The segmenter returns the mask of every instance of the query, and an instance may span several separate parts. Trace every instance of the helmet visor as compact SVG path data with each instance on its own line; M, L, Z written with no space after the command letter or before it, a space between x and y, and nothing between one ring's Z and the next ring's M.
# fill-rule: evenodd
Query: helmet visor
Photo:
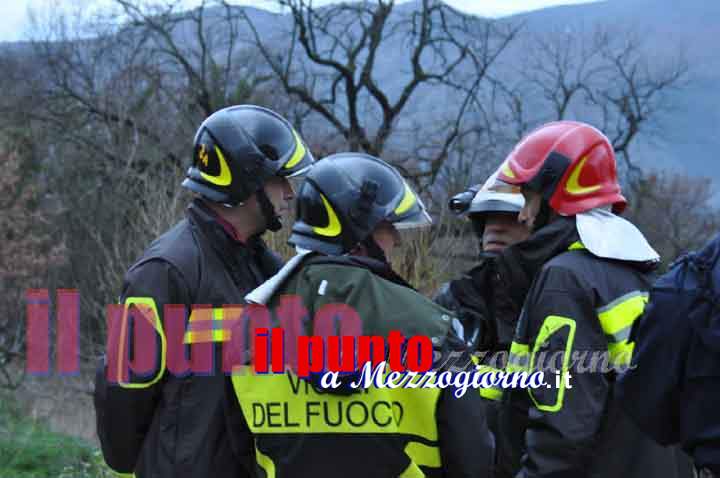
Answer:
M426 227L430 226L432 224L432 220L427 211L423 210L415 215L407 217L403 219L393 222L393 225L399 230L405 230Z

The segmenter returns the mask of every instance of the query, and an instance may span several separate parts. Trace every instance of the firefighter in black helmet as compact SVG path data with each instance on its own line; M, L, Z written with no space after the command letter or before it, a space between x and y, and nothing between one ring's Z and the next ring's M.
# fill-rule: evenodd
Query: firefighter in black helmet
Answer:
M353 388L351 382L361 377L348 371L338 389L323 387L318 374L301 378L291 366L283 374L253 374L249 366L234 370L231 389L244 418L234 436L250 431L253 439L247 446L255 452L257 476L296 477L469 477L490 477L493 446L480 405L477 390L471 389L457 399L451 389ZM289 242L299 251L275 276L246 297L247 302L267 305L274 321L280 321L289 297L299 297L309 313L300 334L312 336L324 306L353 310L360 319L360 335L386 337L395 330L407 338L417 335L429 336L441 363L452 351L461 354L463 343L452 334L454 320L448 311L414 291L388 264L388 255L401 240L398 230L428 225L432 222L422 202L396 170L378 158L356 152L331 155L314 165L299 190L296 205L297 216ZM344 319L335 317L342 332ZM276 410L284 410L277 420Z
M140 478L192 478L206 476L215 478L248 476L242 458L233 452L227 430L224 399L223 343L229 340L223 304L241 304L245 295L275 273L281 265L277 256L267 249L260 237L265 230L278 230L281 226L280 216L294 193L286 178L303 172L314 162L307 146L289 123L273 111L252 104L225 108L211 115L200 125L195 138L193 162L182 185L196 193L185 218L153 242L126 274L120 300L125 306L123 317L110 323L107 362L113 357L122 362L114 337L123 337L134 328L142 329L142 321L151 310L155 316L156 369L139 373L131 368L125 376L108 369L104 361L97 374L95 397L98 433L106 462L117 473ZM181 309L179 321L163 306L177 303ZM146 352L130 344L128 348L135 358ZM203 303L204 308L192 307Z

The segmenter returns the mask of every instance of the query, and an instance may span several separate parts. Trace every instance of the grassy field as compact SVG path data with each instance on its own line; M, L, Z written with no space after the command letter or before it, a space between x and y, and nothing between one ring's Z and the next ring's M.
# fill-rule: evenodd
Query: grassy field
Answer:
M45 423L22 416L20 407L14 398L6 393L0 393L0 478L107 478L111 476L104 464L99 450L83 440L50 431Z

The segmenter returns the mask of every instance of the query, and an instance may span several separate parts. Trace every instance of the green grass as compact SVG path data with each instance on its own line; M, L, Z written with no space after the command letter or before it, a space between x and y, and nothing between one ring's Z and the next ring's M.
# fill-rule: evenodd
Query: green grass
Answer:
M104 464L100 451L82 440L50 431L45 424L22 416L20 408L9 395L0 393L0 478L105 478L110 476Z

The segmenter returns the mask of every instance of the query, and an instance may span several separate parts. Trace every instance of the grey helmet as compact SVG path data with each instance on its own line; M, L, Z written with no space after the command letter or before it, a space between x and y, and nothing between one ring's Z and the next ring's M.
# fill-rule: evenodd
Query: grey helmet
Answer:
M472 222L478 236L482 236L486 213L496 212L503 213L519 213L525 203L520 187L497 181L497 171L480 187L476 185L471 187L466 191L452 197L449 202L450 209L458 215L467 215Z

